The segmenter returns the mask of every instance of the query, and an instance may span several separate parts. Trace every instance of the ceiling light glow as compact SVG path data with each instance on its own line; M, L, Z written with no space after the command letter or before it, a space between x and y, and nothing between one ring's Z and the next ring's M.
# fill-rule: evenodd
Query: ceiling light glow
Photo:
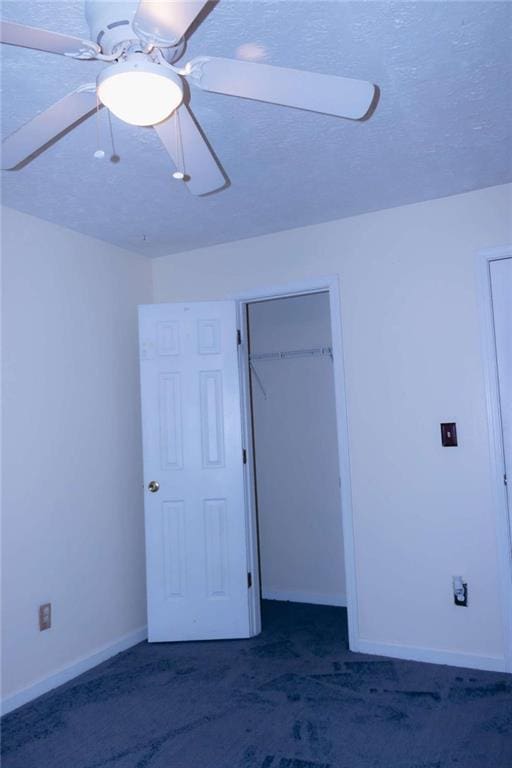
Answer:
M126 61L111 65L101 72L97 80L97 92L99 100L118 118L130 124L140 126L148 126L157 124L170 116L181 103L183 98L183 89L181 79L173 70L150 61L143 54L135 54Z
M267 58L267 52L265 47L255 42L241 44L236 50L236 57L243 60L257 61Z

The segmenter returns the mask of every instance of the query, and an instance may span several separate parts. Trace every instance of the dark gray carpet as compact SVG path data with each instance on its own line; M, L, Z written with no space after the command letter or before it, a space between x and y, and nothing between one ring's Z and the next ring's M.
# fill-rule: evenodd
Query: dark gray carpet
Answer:
M2 746L4 768L295 768L512 768L512 677L504 674L480 672L352 654L346 650L346 614L344 609L283 603L263 604L264 632L257 638L241 641L139 645L4 718Z

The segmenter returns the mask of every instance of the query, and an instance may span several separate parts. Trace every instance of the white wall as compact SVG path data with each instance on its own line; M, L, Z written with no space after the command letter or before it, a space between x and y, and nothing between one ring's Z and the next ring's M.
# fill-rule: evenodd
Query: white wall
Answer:
M151 299L150 263L142 257L10 209L2 209L3 305L3 577L2 581L3 695L12 704L24 699L14 694L113 644L133 641L146 621L142 473L138 382L137 304ZM50 601L53 608L53 626L49 631L38 632L38 605Z
M507 185L195 251L154 260L153 271L155 301L223 298L239 292L325 274L339 273L341 286L353 500L355 548L360 635L365 643L392 651L395 645L435 652L452 652L455 661L468 654L467 663L493 664L503 658L504 642L500 608L496 534L492 500L476 284L475 255L479 249L511 242L511 185ZM451 594L451 577L460 573L469 580L469 608L454 607ZM441 448L439 422L456 420L460 437L458 449Z
M253 373L252 380L261 573L263 597L346 606L342 527L340 501L333 364L329 355L254 361L254 366L265 390L266 398ZM249 328L251 352L257 354L331 346L329 297L327 292L249 304Z

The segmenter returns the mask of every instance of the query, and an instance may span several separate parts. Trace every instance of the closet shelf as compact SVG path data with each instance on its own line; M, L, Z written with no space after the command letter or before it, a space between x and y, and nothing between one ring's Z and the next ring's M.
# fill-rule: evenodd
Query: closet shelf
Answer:
M289 350L276 352L253 354L248 355L250 361L278 360L302 357L312 357L329 356L332 360L332 347L318 347L306 349Z

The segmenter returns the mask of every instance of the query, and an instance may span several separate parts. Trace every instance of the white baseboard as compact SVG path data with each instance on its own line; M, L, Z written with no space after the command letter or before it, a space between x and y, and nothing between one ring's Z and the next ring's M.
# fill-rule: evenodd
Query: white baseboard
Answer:
M285 601L344 607L347 605L346 596L340 593L336 594L326 594L313 592L297 591L292 591L270 590L262 589L262 598L268 600Z
M63 684L123 651L142 641L147 638L147 627L144 626L120 638L114 642L105 646L88 656L79 659L73 663L44 678L38 680L29 686L6 697L1 703L1 715L6 714L11 711L55 688Z
M455 651L439 650L417 647L375 642L359 639L350 650L367 654L385 656L401 659L459 667L489 671L507 672L507 663L504 657L487 657L466 653L460 653Z

